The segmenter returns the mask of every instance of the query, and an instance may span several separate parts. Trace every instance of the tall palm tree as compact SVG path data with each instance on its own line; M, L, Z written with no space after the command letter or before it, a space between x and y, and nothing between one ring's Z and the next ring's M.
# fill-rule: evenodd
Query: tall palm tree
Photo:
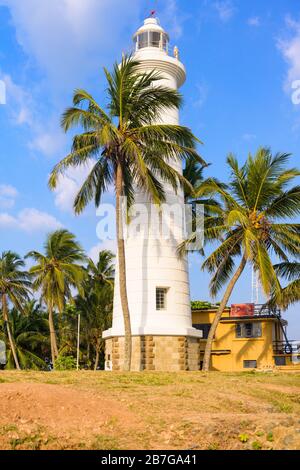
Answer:
M244 165L240 167L235 157L231 153L227 159L231 177L227 186L211 179L204 182L198 190L198 196L208 195L217 197L219 201L219 207L215 207L215 214L206 218L205 237L207 243L211 242L218 243L218 247L209 255L203 264L203 269L207 269L212 275L210 286L211 294L215 297L223 286L226 286L223 298L215 317L208 336L204 357L203 370L209 370L212 344L219 321L237 282L248 263L252 265L258 273L263 290L268 297L272 295L279 297L282 291L279 275L284 275L284 270L274 266L275 259L282 263L289 263L289 256L296 260L300 255L300 224L285 222L300 214L300 186L290 187L290 183L300 174L299 170L292 168L286 168L289 158L288 154L279 153L273 156L269 148L260 148L254 156L250 155Z
M8 300L20 311L22 311L24 303L29 299L31 284L28 273L24 270L25 264L23 260L15 253L9 251L7 252L3 252L0 258L0 292L2 308L2 313L3 319L7 333L10 349L11 350L16 368L20 371L20 366L16 350L15 344L10 325L8 309Z
M94 166L79 192L74 203L75 212L79 214L93 198L98 207L103 193L112 183L115 187L116 201L116 219L118 254L120 296L124 320L125 338L124 369L128 371L131 366L131 326L126 283L125 246L123 236L122 210L121 197L126 196L128 207L133 203L135 187L145 191L154 203L159 204L165 200L164 183L169 182L176 191L179 184L188 184L181 174L174 170L170 164L176 159L183 159L191 156L203 163L195 149L197 140L188 128L177 125L156 124L165 108L178 108L181 104L181 97L178 92L157 84L163 77L154 71L143 73L139 71L139 63L131 58L124 56L121 65L115 64L112 74L105 70L108 87L107 91L108 101L106 108L101 107L91 95L83 90L76 90L73 99L74 107L67 110L64 114L62 120L63 129L67 132L70 128L80 125L83 129L83 133L75 136L71 153L54 168L49 181L49 187L53 189L57 186L58 177L69 168L85 164L96 159Z
M52 362L54 366L58 353L57 339L55 330L54 317L54 312L56 308L62 314L67 299L72 301L72 294L71 289L74 288L81 292L85 273L81 263L85 262L85 255L80 245L76 240L74 235L66 230L58 230L48 235L45 245L45 254L34 251L28 253L27 257L33 258L36 263L29 271L33 278L33 288L41 293L41 298L47 307L48 311Z

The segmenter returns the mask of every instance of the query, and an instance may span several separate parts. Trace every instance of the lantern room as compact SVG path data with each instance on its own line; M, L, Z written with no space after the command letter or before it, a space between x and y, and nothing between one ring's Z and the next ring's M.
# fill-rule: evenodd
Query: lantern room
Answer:
M135 52L145 48L157 48L168 53L169 45L169 37L168 35L159 24L158 19L153 17L145 19L143 26L138 30L134 36Z

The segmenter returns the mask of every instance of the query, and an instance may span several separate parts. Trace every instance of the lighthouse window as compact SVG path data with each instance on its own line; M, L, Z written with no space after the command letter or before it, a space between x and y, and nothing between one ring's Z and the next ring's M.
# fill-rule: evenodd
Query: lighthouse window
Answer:
M148 47L148 42L149 44L148 37L148 32L144 32L144 33L139 34L139 49L143 48Z
M160 42L161 34L158 32L151 32L149 33L150 37L150 44L148 44L152 47L160 47Z
M145 32L142 32L137 35L134 39L135 46L136 50L141 49L148 47L152 47L161 48L166 51L168 50L168 39L169 39L167 34L155 31L149 31Z
M165 310L167 305L167 293L168 289L166 288L156 288L156 310Z
M166 50L167 50L168 46L168 36L165 34L163 34L162 37L163 45L163 49Z

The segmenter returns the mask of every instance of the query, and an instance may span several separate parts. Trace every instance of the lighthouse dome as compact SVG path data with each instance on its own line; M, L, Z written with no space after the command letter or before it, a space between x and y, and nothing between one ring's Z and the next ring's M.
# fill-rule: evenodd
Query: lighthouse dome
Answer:
M168 52L169 42L169 36L160 25L157 18L152 17L144 20L144 23L137 31L134 36L135 50L137 51L146 48L158 48L163 51Z

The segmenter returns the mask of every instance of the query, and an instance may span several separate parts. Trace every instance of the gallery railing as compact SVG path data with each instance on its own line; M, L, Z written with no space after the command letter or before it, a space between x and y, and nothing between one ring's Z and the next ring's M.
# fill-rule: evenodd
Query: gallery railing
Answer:
M292 340L294 341L274 341L273 344L273 348L274 354L285 355L297 354L299 353L300 355L300 341L296 341Z

